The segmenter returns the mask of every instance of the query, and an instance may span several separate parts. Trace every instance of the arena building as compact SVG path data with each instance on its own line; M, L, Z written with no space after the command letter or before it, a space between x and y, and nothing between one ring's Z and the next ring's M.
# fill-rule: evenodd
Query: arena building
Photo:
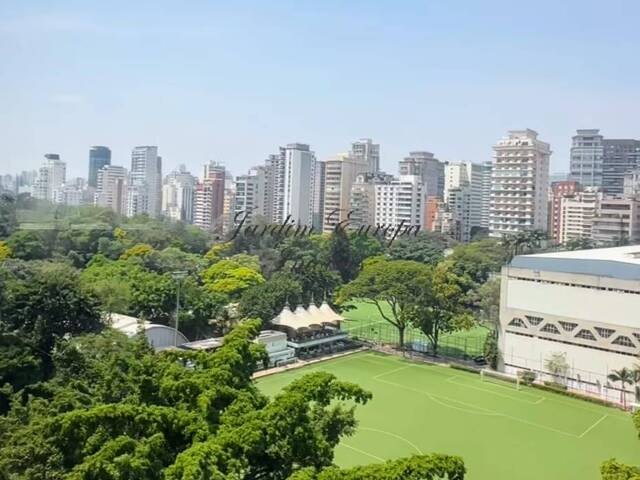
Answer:
M564 356L566 363L565 372L560 376L567 386L609 398L620 397L620 384L611 384L607 378L612 371L637 364L640 351L640 245L610 248L516 256L508 266L503 267L501 285L499 346L501 355L501 369L510 374L527 369L536 372L541 380L558 380L559 375L550 372L550 357Z

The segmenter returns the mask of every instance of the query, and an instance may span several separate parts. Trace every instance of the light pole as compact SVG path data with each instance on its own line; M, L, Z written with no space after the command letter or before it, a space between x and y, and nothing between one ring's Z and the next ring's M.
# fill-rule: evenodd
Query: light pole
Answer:
M170 273L174 281L175 279L177 284L176 305L175 323L174 340L174 347L178 347L178 330L179 322L180 300L180 288L182 280L189 274L185 271L175 271Z

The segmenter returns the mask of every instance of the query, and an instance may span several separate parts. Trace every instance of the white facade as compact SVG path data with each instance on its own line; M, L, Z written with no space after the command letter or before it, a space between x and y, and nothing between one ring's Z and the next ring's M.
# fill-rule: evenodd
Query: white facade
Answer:
M623 245L627 243L634 243L640 241L640 201L633 198L624 199L622 198L603 198L599 203L595 216L592 222L592 238L597 244L610 246L617 245Z
M61 199L63 199L62 191L66 178L66 163L60 160L59 155L55 154L46 154L44 164L39 168L37 177L33 185L32 192L33 197L37 199L50 201L57 203L62 203Z
M325 163L324 198L323 231L328 234L334 229L339 222L346 220L350 210L350 199L352 186L358 174L366 172L370 166L360 158L354 157L347 153L337 155L328 159Z
M494 161L492 175L489 224L490 235L496 237L522 231L547 229L549 172L549 163L551 152L549 144L538 140L536 131L527 129L510 131L507 137L500 140L494 147Z
M584 129L582 130L577 130L576 135L572 137L572 145L570 153L570 179L579 182L582 187L602 187L603 163L604 148L603 143L603 136L599 134L599 130L595 129Z
M316 162L315 155L306 144L292 143L281 149L280 159L275 162L274 189L274 209L273 222L282 224L288 217L290 223L312 227L313 219Z
M444 173L445 163L435 158L433 153L425 151L413 151L408 154L410 155L399 162L399 176L415 175L419 176L422 184L425 197L436 197L440 199L444 199L444 183L445 185Z
M194 202L196 178L187 171L182 164L179 170L169 173L164 180L162 190L162 214L176 221L183 221L187 223L192 223L193 217Z
M592 236L592 224L602 195L598 192L597 187L587 187L584 191L575 193L574 195L561 197L560 203L559 242L563 244L571 240L580 239L590 239Z
M375 184L375 222L377 226L398 227L401 225L404 227L417 226L423 228L424 218L425 198L420 176L414 175L404 175L397 179L393 180L388 183L380 184Z
M119 166L109 165L104 167L97 172L97 185L94 202L96 206L108 208L119 214L123 214L125 212L127 196L127 178L128 176L126 168Z
M251 224L252 217L257 216L265 216L265 197L266 179L264 167L258 167L250 170L247 174L243 175L237 176L235 180L234 221L237 225L246 216L245 224Z
M152 217L158 217L161 211L162 195L162 161L156 146L137 146L132 151L130 176L128 184L127 216L132 216L140 214L147 214Z
M620 397L619 385L608 386L607 376L612 370L634 366L640 349L640 246L632 246L545 254L517 256L502 272L500 312L500 346L502 369L513 374L520 370L532 370L541 375L541 380L553 380L546 362L552 354L559 353L565 356L568 369L561 380L570 387L615 400Z

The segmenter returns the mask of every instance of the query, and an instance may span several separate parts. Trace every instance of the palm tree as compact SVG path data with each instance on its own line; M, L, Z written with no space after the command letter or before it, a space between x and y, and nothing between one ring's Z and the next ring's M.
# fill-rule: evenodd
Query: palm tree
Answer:
M640 363L639 365L635 365L633 372L633 381L635 385L635 401L640 404Z
M620 382L622 386L621 393L621 403L626 410L626 390L625 386L628 384L631 385L634 383L635 377L633 370L624 367L619 370L615 370L607 376L608 380L614 382Z

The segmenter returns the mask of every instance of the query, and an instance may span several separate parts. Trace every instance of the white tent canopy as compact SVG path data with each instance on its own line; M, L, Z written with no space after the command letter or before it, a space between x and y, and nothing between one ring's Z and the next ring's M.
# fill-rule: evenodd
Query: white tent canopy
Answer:
M324 302L319 308L313 303L306 309L300 304L293 313L286 304L281 313L273 319L271 323L275 325L281 325L295 330L304 329L315 329L320 327L324 324L330 323L335 325L336 323L344 320L344 318L338 314L329 306L327 302Z

